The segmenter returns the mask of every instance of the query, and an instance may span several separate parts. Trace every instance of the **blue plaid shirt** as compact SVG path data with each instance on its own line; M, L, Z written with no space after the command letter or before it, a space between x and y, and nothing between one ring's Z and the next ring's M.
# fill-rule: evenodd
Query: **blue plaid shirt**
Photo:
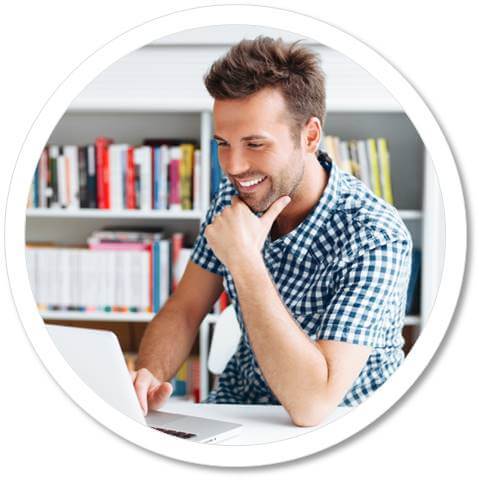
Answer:
M406 294L410 271L412 244L410 234L395 209L376 196L356 178L338 169L324 153L319 153L319 162L329 173L329 179L321 198L302 223L286 235L272 241L269 234L262 251L263 258L283 302L298 325L311 340L333 340L368 346L373 350L367 362L339 406L355 406L365 399L392 375L404 359L402 330L405 314ZM204 401L214 403L280 404L263 376L249 342L232 276L211 250L204 235L205 229L238 192L225 175L201 226L200 232L193 249L191 260L206 270L222 276L224 286L235 308L242 335L238 348L219 378L218 385Z

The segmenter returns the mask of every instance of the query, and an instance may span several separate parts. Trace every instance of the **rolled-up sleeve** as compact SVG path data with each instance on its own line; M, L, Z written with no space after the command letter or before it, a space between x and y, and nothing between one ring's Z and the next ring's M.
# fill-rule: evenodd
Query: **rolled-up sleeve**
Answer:
M405 312L406 293L410 274L411 258L411 239L404 239L387 242L375 248L368 249L357 255L350 262L346 262L337 272L335 291L327 306L326 310L316 319L318 327L315 335L316 339L333 340L374 347L377 346L385 327L383 319L391 317L392 312L386 310L396 305Z

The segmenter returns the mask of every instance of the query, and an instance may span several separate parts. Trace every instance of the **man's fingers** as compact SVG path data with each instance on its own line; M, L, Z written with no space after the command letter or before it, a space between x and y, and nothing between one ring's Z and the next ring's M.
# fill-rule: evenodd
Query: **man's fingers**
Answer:
M164 382L148 392L148 402L149 406L153 409L158 409L162 407L166 402L172 393L173 391L173 387L169 382Z
M137 373L134 383L134 387L142 409L145 415L148 413L148 398L147 400L148 391L153 387L151 386L157 387L158 383L155 378L149 371L145 369L140 369Z
M269 208L260 218L261 221L269 230L275 220L285 207L290 203L291 199L289 196L283 196L276 200Z

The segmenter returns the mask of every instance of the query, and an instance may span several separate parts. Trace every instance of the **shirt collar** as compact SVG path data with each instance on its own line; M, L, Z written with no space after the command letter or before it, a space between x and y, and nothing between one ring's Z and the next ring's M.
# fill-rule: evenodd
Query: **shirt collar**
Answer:
M265 249L280 253L288 246L292 252L302 256L307 253L320 228L327 222L333 211L339 195L339 187L340 176L338 168L331 160L325 152L319 152L318 159L321 165L329 174L329 178L326 186L319 200L308 214L306 218L293 230L287 234L272 241L269 233L265 243Z

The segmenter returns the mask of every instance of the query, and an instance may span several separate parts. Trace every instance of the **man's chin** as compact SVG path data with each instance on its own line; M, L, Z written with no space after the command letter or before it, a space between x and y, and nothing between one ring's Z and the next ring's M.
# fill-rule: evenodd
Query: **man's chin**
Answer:
M241 198L244 202L250 209L253 213L264 213L270 206L273 202L268 203L267 201L259 202L255 202L251 199L247 199Z

